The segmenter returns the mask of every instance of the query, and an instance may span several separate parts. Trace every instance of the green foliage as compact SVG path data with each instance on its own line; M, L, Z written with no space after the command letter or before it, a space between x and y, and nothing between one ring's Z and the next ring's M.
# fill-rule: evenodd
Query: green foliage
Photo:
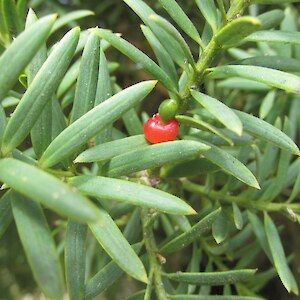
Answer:
M62 5L55 1L0 0L0 183L0 265L5 261L0 277L1 298L18 299L27 292L35 296L41 293L50 299L92 299L101 294L106 299L270 299L282 294L297 297L299 280L298 256L293 223L300 223L300 152L298 147L300 122L300 90L299 1L265 0L201 0L180 1L170 0L148 1L137 0L91 1L76 1ZM179 137L175 141L149 145L141 131L149 113L159 111L164 122L174 118L180 123ZM25 283L18 272L24 259L29 263L21 267L28 279ZM275 294L266 287L276 284ZM128 293L127 285L133 287Z

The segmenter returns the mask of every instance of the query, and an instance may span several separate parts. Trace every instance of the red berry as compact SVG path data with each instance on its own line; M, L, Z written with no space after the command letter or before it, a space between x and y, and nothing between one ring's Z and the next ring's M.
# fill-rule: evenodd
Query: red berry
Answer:
M166 123L161 122L161 120L159 114L156 114L152 117L145 123L144 128L144 133L145 137L149 142L153 144L165 142L174 140L177 137L179 129L179 125L177 121L174 119L171 120Z

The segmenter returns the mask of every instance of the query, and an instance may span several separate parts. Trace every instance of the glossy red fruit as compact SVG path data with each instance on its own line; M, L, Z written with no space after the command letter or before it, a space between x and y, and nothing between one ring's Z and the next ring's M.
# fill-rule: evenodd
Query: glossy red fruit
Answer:
M145 123L144 128L144 133L145 137L149 142L153 144L165 142L174 140L177 137L179 129L179 123L174 119L171 120L166 123L161 122L161 118L160 118L159 114L156 114L152 117Z

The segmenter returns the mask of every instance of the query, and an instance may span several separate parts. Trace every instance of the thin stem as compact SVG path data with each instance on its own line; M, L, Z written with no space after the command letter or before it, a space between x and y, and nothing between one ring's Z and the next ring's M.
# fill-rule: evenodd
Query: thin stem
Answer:
M216 201L224 202L229 203L235 203L242 206L247 208L251 208L263 211L286 212L288 208L296 212L300 212L300 204L278 203L263 203L256 201L251 200L237 196L224 195L224 193L211 190L212 191L207 191L204 186L199 185L191 182L186 179L182 180L183 188L189 191L201 194L206 196L210 199Z
M143 234L146 251L148 256L150 269L149 273L153 275L153 282L156 294L158 300L165 300L169 299L164 287L162 280L161 271L161 266L157 258L158 251L157 248L156 243L153 232L151 226L149 226L149 222L152 216L148 209L142 209L141 216L142 216Z

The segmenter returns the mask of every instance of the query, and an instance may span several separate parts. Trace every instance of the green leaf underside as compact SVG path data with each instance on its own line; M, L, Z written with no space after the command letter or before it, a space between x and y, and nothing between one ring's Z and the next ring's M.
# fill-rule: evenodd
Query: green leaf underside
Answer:
M31 84L25 93L16 109L8 122L3 138L2 152L7 153L16 147L24 140L45 106L47 102L51 100L53 93L54 93L72 58L79 38L79 28L75 28L66 34L59 44L54 49L33 80ZM38 21L27 29L30 30Z
M195 1L202 14L208 23L211 27L214 33L217 29L218 25L218 17L216 7L214 1L206 0L197 0Z
M209 146L205 145L202 143L191 141L174 141L172 142L168 142L152 145L135 150L129 152L115 157L108 163L106 167L107 175L111 177L116 177L133 173L139 171L151 168L155 168L171 162L175 162L186 159L191 158L195 158L209 149Z
M284 90L288 92L296 93L300 93L300 77L295 75L284 72L277 70L263 67L255 66L235 65L233 66L224 66L216 67L212 69L212 73L209 74L208 77L213 79L217 79L229 77L239 77L248 79L274 87Z
M269 142L284 150L288 151L294 154L299 155L299 150L297 146L293 141L293 140L280 130L272 125L254 116L248 114L244 112L235 110L235 112L239 117L243 124L244 130L253 135Z
M247 167L242 163L230 154L223 150L211 144L207 143L211 148L211 149L203 153L204 157L219 166L222 170L231 175L235 177L241 181L255 188L260 189L259 184L255 177Z
M252 269L246 269L242 270L236 270L219 272L191 273L186 272L168 273L164 273L163 275L172 280L191 284L202 285L215 286L229 284L234 284L238 282L243 282L248 280L255 274L256 270Z
M19 76L26 66L34 56L38 49L45 41L56 18L55 14L47 17L42 18L27 30L20 34L6 51L1 55L0 60L0 100L2 100L6 94L13 86L17 80Z
M65 266L66 280L68 292L70 300L83 299L85 292L85 272L86 254L85 245L87 233L87 225L79 223L69 220L67 226L65 244Z
M49 299L62 299L64 293L62 272L57 251L49 228L42 210L39 204L34 202L15 192L11 194L12 200L12 205L14 218L16 223L19 235L32 271L35 279L42 290Z
M294 277L289 268L281 241L276 227L274 223L270 217L266 213L264 219L264 224L267 238L271 253L274 263L274 265L283 284L288 292L292 292L298 295L298 289L297 284Z
M113 157L136 149L142 147L149 145L144 136L145 135L137 135L113 141L98 145L87 150L83 152L76 158L74 162L77 163L104 161L113 158Z
M59 135L53 141L46 150L41 158L40 163L43 167L49 167L54 165L73 154L77 149L83 145L90 139L106 127L118 119L122 114L141 101L149 94L156 84L156 81L146 81L134 85L122 91L103 102L88 112L69 126Z
M11 205L11 191L7 191L0 199L0 239L10 224L13 220L13 217Z
M159 0L159 1L167 12L183 31L199 44L201 44L201 39L197 30L186 14L184 12L180 6L179 6L175 0Z
M236 18L236 19L229 23L220 30L215 37L215 41L218 45L219 46L223 48L234 46L250 34L256 31L260 28L261 24L259 20L257 18L249 17L239 17L241 18Z
M298 32L282 31L276 30L272 30L274 31L259 31L252 34L245 38L245 41L258 42L268 42L277 43L292 44L299 45L300 43L300 33Z
M216 218L219 214L221 210L222 209L217 209L205 217L193 226L192 225L191 229L175 238L171 241L161 247L159 250L160 253L165 254L174 253L172 252L178 251L186 247L194 241L200 239L202 235L203 235L210 231L212 225Z
M199 92L195 91L191 91L191 93L194 99L208 111L213 115L225 126L230 130L234 132L239 135L241 135L243 130L242 123L239 119L237 115L228 107L217 99L211 97Z
M92 222L98 219L98 209L86 198L73 191L70 187L51 175L35 167L15 159L7 158L0 160L0 180L12 188L25 196L50 208L60 214L82 222L88 221Z
M77 188L83 193L91 196L98 197L101 199L112 200L128 203L139 206L157 209L165 213L178 214L195 214L195 211L181 199L170 194L141 184L113 178L89 176L78 176L70 179L68 182Z
M137 255L126 239L124 237L121 232L117 226L111 218L105 211L101 210L101 215L100 220L96 223L88 224L93 234L98 241L105 250L118 265L128 274L136 279L145 283L148 281L145 269L142 263Z
M94 29L93 31L101 38L105 39L113 46L136 63L137 63L143 67L143 69L156 79L170 91L176 92L176 88L173 82L165 72L152 60L148 56L128 42L120 37L111 32L107 30L101 29Z

